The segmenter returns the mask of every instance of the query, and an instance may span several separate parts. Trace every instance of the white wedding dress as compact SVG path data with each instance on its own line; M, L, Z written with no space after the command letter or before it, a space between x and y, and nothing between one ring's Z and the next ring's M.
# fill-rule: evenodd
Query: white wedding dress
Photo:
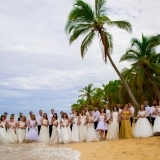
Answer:
M17 139L19 143L22 143L26 138L26 128L24 128L26 124L25 123L25 122L20 121L19 120L18 125L20 128L17 129ZM23 128L25 129L22 129Z
M7 129L7 133L11 136L14 141L15 144L17 141L16 128L15 129L16 125L16 122L11 122L9 121L8 123L10 127Z
M61 125L60 130L60 135L59 142L62 143L67 144L65 143L70 143L71 141L71 131L69 126L67 127L66 125L68 124L68 120L66 119L65 121L62 117L61 121L64 126L63 128Z
M80 116L80 120L81 124L80 123L79 129L80 133L79 131L80 135L80 142L82 142L86 141L86 135L87 127L86 120L86 116ZM85 125L84 126L84 124L85 124Z
M136 123L135 126L133 133L133 135L135 138L148 137L152 136L153 135L152 128L147 118L139 118ZM139 111L138 114L138 116L145 116L143 115L147 116L146 112L144 111Z
M160 114L159 116L160 112L160 108L158 108L158 115L157 115L155 120L154 123L153 129L153 133L160 132Z
M0 143L6 144L9 143L14 143L14 139L12 139L12 138L7 132L5 126L6 124L7 123L2 121L0 124L0 125L4 127L2 129L0 126Z
M90 123L88 123L87 126L86 138L86 142L100 141L99 140L100 138L98 133L94 128L94 122ZM88 119L89 117L89 122L93 121L94 120L94 116L90 117L89 115Z
M45 143L49 143L49 131L48 127L41 125L41 128L39 136L39 142ZM42 124L48 124L48 120L44 119L43 120Z
M74 125L73 123L72 132L72 142L79 142L80 140L79 127L78 123L77 125L78 121L78 117L74 117L72 122L76 123Z
M109 132L108 130L109 134L108 137L106 138L110 140L114 140L118 139L119 131L119 127L118 116L118 112L113 112L112 115L112 121L109 127Z

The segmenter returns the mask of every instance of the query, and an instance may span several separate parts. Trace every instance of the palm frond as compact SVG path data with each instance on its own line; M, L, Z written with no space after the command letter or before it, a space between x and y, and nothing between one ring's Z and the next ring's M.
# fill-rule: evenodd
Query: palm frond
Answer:
M99 18L102 14L106 14L107 9L105 5L106 5L106 0L95 0L95 6L96 18Z
M82 42L81 47L81 54L82 58L84 58L86 51L87 53L88 48L92 43L95 36L95 33L93 29L84 39Z
M116 26L121 29L123 29L130 33L132 32L132 27L131 23L130 23L127 21L109 21L111 22L107 22L106 21L107 25L112 26Z
M80 19L80 17L83 22L84 20L84 23L89 22L93 22L94 18L94 13L91 6L87 3L81 0L76 0L76 1L73 8L69 14L68 19L71 21L75 21L76 19Z
M85 29L78 30L74 30L71 36L70 37L69 41L71 45L79 36L86 34L88 32L89 32L90 29L88 28L83 28Z

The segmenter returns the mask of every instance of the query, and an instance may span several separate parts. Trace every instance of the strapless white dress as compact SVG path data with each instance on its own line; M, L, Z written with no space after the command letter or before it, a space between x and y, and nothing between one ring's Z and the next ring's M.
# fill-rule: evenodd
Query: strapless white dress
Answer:
M81 123L79 127L80 135L80 142L82 142L86 141L86 135L87 129L87 125L88 124L84 125L86 122L86 116L80 116L80 121Z
M69 143L71 142L71 131L69 125L67 128L66 125L68 124L68 120L66 119L67 120L61 119L62 122L65 127L61 127L60 129L60 133L59 142L62 143L66 143L64 144Z
M86 138L86 142L99 141L100 138L98 133L94 128L94 122L92 123L88 123L87 126ZM90 117L89 115L89 121L94 120L94 117Z
M152 128L147 118L139 118L136 123L135 126L133 133L133 136L136 138L149 137L153 135ZM138 114L139 115L143 116L147 114L146 113L145 111L139 111Z
M78 121L78 117L74 117L73 120L73 122L76 124L73 124L72 131L72 142L79 142L80 140L79 129L79 125L77 125Z
M41 125L41 128L39 138L39 142L45 143L49 143L49 132L48 127ZM48 120L43 120L43 124L47 124L48 122Z
M24 128L26 124L24 123L26 122L19 121L18 123L19 127L22 127L20 128L18 128L17 131L17 139L19 143L22 143L26 138L26 129L21 129L23 126Z
M9 143L15 143L14 139L8 134L5 127L6 123L7 122L1 122L0 125L4 126L3 127L2 129L0 126L0 143L6 144Z

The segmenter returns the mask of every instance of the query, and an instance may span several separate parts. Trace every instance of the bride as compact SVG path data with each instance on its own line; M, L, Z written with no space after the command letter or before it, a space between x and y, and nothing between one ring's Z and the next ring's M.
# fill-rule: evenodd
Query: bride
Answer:
M133 136L137 138L145 137L149 137L153 135L152 129L150 124L147 118L146 118L148 114L146 113L144 105L142 105L141 104L140 109L138 113L138 121L137 121L133 132Z
M113 111L111 115L111 123L109 129L109 134L108 139L110 140L114 140L118 139L119 129L119 115L120 117L118 110L118 109L115 105L113 108Z
M157 106L157 108L155 110L155 114L157 115L154 123L153 130L154 135L156 133L160 133L160 103L159 101L159 106Z

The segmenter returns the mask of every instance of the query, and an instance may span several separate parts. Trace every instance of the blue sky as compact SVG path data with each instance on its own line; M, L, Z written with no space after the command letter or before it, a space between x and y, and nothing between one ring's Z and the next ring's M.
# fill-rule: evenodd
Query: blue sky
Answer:
M103 61L98 39L95 40L92 46L88 51L84 59L82 61L80 54L80 46L81 38L76 42L69 46L68 41L68 36L64 33L64 28L67 17L74 1L72 0L13 0L0 0L0 36L1 34L0 43L0 113L7 112L16 114L21 111L27 114L31 110L37 115L40 108L48 113L52 107L57 112L62 110L69 112L71 104L77 101L78 91L89 83L93 83L95 87L100 87L102 83L106 83L110 80L118 79L118 77L108 61L107 66ZM160 14L158 6L160 6L160 0L136 0L132 1L124 0L119 1L115 0L107 0L108 9L108 15L113 20L128 20L133 26L133 33L131 34L116 28L107 28L109 32L113 35L114 41L114 49L112 57L120 70L128 66L129 68L129 64L125 62L119 64L119 60L121 56L130 45L130 40L132 37L136 37L140 38L142 33L149 35L158 33L160 26ZM88 2L93 3L93 0L87 0Z

